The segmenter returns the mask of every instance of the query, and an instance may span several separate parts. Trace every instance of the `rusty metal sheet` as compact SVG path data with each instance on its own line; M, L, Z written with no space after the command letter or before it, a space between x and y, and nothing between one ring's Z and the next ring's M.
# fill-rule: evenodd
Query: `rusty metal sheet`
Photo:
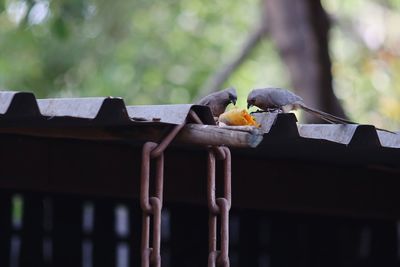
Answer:
M202 120L204 124L214 124L211 113L208 107L190 104L177 104L175 105L149 105L127 106L127 110L129 117L135 120L154 121L159 121L165 123L176 124L180 124L184 123L188 115L190 110L193 109Z

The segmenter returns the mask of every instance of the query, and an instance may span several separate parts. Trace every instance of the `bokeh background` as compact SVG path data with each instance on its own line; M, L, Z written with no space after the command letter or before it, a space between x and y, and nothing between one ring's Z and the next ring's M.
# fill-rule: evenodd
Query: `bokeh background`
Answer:
M264 23L263 1L257 0L237 1L171 0L157 1L153 0L115 1L101 0L0 0L0 88L4 90L33 91L38 98L61 97L113 96L124 98L128 105L150 104L191 103L210 90L210 80L239 55L252 32ZM353 120L397 131L400 126L400 0L321 0L322 7L327 12L331 25L329 33L329 51L332 63L333 89L347 116ZM245 107L245 99L249 90L256 87L275 86L293 89L289 72L277 49L276 42L266 33L248 52L223 81L220 90L231 85L237 88L239 96L238 106Z

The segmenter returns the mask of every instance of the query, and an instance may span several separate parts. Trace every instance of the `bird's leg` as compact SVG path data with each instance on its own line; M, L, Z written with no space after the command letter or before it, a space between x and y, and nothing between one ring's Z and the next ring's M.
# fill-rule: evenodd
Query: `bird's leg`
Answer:
M266 110L257 109L256 111L250 112L250 114L261 113L269 112Z
M275 112L280 113L281 113L284 111L280 108L268 108L268 112L275 113Z
M259 113L274 113L276 112L281 113L284 111L279 108L266 108L268 109L264 110L259 109L250 113L250 114Z

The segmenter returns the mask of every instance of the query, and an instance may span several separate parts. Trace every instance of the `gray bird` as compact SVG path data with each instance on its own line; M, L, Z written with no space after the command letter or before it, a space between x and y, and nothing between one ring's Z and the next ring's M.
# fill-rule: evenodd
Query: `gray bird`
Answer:
M218 118L220 114L224 113L227 106L231 103L235 105L237 100L237 96L235 88L231 87L221 91L209 94L198 101L195 104L208 106L211 110L213 116Z
M288 90L279 88L263 88L259 89L255 89L250 92L247 99L248 107L255 106L265 111L277 110L286 113L292 110L301 109L318 117L328 122L332 123L355 124L356 123L346 119L338 117L333 115L310 107L306 105L301 97Z

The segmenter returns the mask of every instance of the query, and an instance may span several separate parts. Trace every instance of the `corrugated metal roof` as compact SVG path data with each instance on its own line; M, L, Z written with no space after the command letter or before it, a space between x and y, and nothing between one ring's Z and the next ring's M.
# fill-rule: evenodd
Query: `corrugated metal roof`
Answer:
M210 111L207 107L190 104L142 106L126 106L122 98L110 97L68 98L40 99L36 99L33 93L28 92L0 91L0 120L4 123L22 119L28 122L43 123L49 126L60 123L68 123L68 125L82 125L82 119L86 125L97 125L107 126L128 125L136 123L179 124L184 122L190 110L194 110L204 123L212 125L215 124Z
M145 124L151 125L174 124L180 124L184 122L190 110L194 110L205 124L213 125L214 121L210 111L207 107L189 104L174 105L126 106L122 98L108 97L80 98L36 99L33 93L27 92L20 92L0 91L0 127L49 126L121 126ZM400 135L377 130L373 125L356 125L352 124L346 125L322 124L299 124L294 114L287 114L266 113L254 115L262 125L262 129L265 133L264 138L277 138L284 141L301 139L320 140L340 144L346 146L400 148Z
M298 124L296 116L292 113L287 114L269 113L268 115L262 114L255 114L257 121L261 123L264 132L273 135L285 136L285 138L299 138L323 140L341 144L348 146L377 147L400 148L400 134L377 130L373 125L351 124Z

